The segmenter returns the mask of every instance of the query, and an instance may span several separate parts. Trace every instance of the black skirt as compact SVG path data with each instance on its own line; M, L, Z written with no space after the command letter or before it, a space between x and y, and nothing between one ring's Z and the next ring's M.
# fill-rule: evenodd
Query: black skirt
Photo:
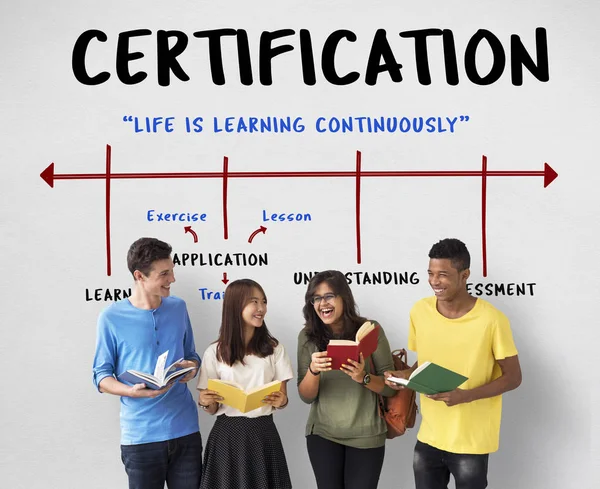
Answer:
M281 440L271 415L254 418L240 417L231 417L219 415L209 435L204 454L201 489L291 489L291 482Z

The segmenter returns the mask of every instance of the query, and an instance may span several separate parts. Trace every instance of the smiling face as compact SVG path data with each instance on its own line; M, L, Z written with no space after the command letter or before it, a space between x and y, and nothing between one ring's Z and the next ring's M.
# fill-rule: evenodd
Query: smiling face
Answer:
M336 294L327 282L321 282L316 288L313 298L322 298L314 302L313 306L315 311L323 323L331 327L337 327L343 324L343 317L344 309L342 297Z
M267 312L267 300L263 293L258 288L254 287L252 289L251 296L242 311L242 318L244 325L258 328L262 326L264 322L264 318Z
M463 296L463 295L468 294L466 290L466 283L470 273L468 269L460 271L453 267L450 259L437 259L433 258L429 260L428 276L428 280L438 301L452 301Z
M148 275L144 275L140 270L135 270L134 277L142 292L148 297L169 297L171 284L175 282L174 271L174 265L171 258L167 258L154 261Z

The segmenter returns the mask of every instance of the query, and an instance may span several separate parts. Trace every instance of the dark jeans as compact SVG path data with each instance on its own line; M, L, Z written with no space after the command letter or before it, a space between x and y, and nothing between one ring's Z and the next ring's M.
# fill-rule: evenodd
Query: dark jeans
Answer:
M317 435L307 435L307 447L310 460L319 489L376 489L383 463L385 452L385 446L375 448L363 449L355 448L339 444L325 439Z
M487 485L488 458L490 454L458 454L441 450L424 443L417 441L414 452L413 466L416 489L447 489L451 473L455 480L456 489L485 489Z
M129 489L164 489L165 480L169 489L199 489L202 470L202 443L201 436L198 432L189 435L167 441L134 445L121 445L121 456L129 481Z

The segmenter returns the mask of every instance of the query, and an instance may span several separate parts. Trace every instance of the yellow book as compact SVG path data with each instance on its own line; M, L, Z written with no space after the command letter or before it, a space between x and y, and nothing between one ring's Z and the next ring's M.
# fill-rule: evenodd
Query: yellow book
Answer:
M208 379L208 389L218 392L223 398L222 403L237 409L242 412L246 413L253 410L268 405L262 402L267 395L280 390L282 381L274 381L250 390L246 391L238 384L234 382L216 379Z

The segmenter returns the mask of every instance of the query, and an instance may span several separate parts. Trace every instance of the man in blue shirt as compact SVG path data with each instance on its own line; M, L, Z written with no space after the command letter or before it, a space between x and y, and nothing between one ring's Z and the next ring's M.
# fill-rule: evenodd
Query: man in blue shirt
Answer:
M195 350L193 334L185 302L181 299L170 296L170 286L175 280L170 245L154 238L140 238L130 246L127 259L128 267L135 281L135 287L131 296L107 307L99 316L96 349L93 368L94 382L99 391L121 396L121 454L129 480L129 489L163 489L166 481L169 489L199 489L202 465L202 443L199 431L197 408L186 383L197 374L201 361ZM144 383L129 385L118 381L117 376L129 369L153 374L158 357L168 350L167 365L184 358L177 366L194 368L179 381L158 390L148 389Z

